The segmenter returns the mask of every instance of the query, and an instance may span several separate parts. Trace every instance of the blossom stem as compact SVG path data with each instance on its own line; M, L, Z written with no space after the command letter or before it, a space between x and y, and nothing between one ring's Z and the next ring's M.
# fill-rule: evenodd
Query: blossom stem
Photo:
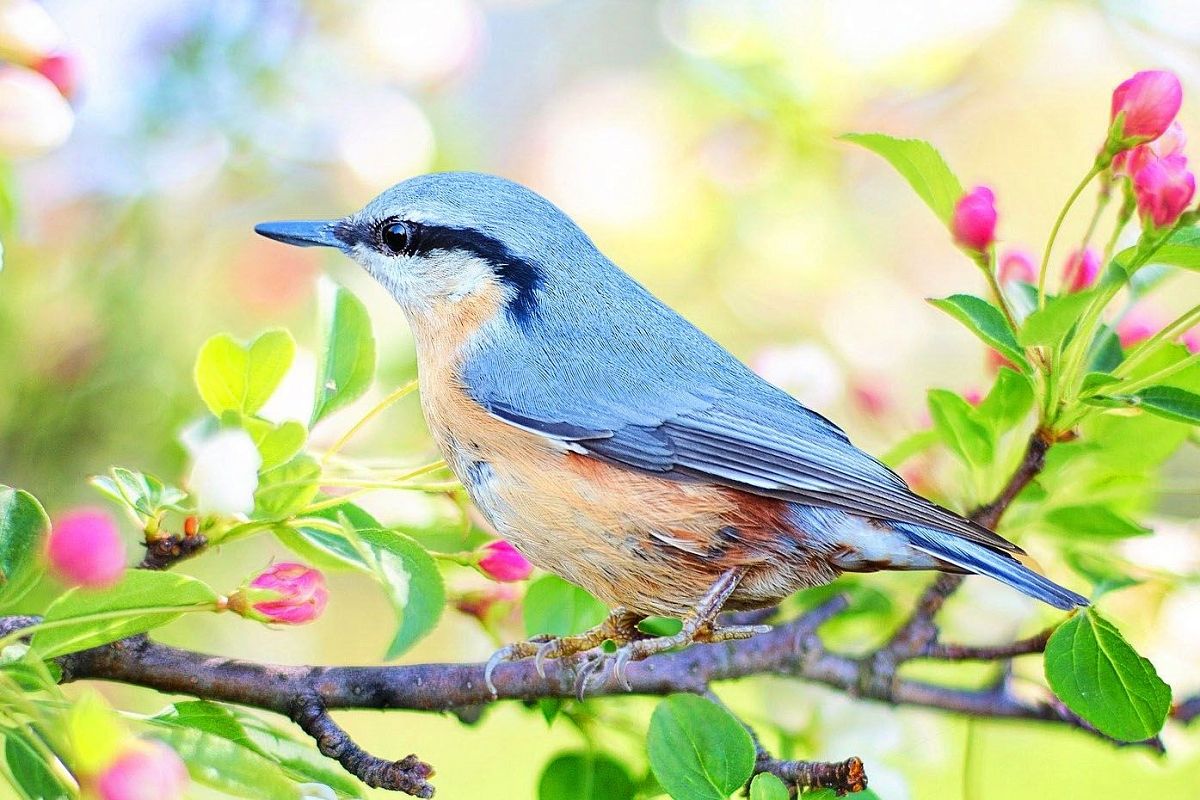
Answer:
M394 390L367 412L344 433L322 456L321 463L324 464L331 456L335 454L363 427L371 420L393 404L406 396L416 389L418 385L418 381L414 379Z
M1127 375L1137 366L1154 352L1160 343L1173 337L1178 333L1189 328L1195 323L1200 321L1200 303L1183 314L1140 345L1119 365L1113 371L1113 376L1120 377Z
M1080 195L1095 177L1108 168L1098 161L1088 172L1080 183L1073 190L1059 214L1051 230L1043 255L1039 271L1038 282L1038 309L1044 308L1046 301L1045 289L1049 260L1060 229L1068 213Z
M1019 326L997 279L995 266L995 247L989 249L986 253L982 253L975 259L982 271L985 279L1000 309L1004 315L1009 325L1014 332L1019 331Z

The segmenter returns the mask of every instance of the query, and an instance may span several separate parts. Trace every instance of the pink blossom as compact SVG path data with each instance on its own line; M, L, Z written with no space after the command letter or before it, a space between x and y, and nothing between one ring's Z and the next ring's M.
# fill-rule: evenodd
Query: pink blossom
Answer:
M983 253L994 242L997 217L993 192L987 186L977 186L962 196L955 205L951 222L951 229L956 243L967 249Z
M41 58L32 65L34 69L53 83L63 97L69 100L73 98L78 88L79 80L79 61L73 54L63 51L56 51Z
M1115 123L1119 115L1123 115L1123 125L1117 137L1126 142L1138 143L1155 139L1163 134L1177 115L1182 103L1182 88L1177 77L1169 71L1152 70L1139 72L1119 85L1113 92L1111 108L1111 120Z
M479 560L478 567L482 573L496 581L507 582L526 580L532 572L532 566L511 544L503 540L493 540L478 550Z
M1037 269L1033 256L1027 251L1016 247L1005 251L1000 260L998 274L999 281L1002 285L1012 282L1031 284L1037 283Z
M119 756L97 777L95 785L97 794L101 800L175 800L183 797L189 782L186 767L176 752L164 743L156 741L144 741L132 746Z
M1162 326L1156 315L1139 306L1135 306L1117 322L1115 330L1122 348L1127 348L1149 338L1159 331Z
M862 412L871 417L881 417L887 414L893 404L891 395L886 384L882 381L866 381L853 384L850 388L850 396L854 403Z
M229 598L229 607L244 616L266 622L295 625L313 621L321 615L328 601L328 593L323 575L320 571L302 564L284 562L272 565L251 580L249 588L277 592L278 598L254 603L248 610L240 591Z
M64 514L56 521L48 538L46 554L51 570L66 583L93 588L107 587L118 581L123 573L126 562L125 546L115 523L106 512L93 508L80 508Z
M1181 340L1189 352L1193 354L1200 353L1200 324L1183 333Z
M993 375L997 374L1001 368L1006 367L1018 372L1020 371L1013 362L996 350L992 348L987 348L985 355L985 362L988 372Z
M1095 283L1100 271L1099 257L1096 251L1091 248L1074 251L1065 263L1062 276L1064 286L1068 292L1078 292L1088 288Z
M515 603L519 598L518 592L511 586L494 584L486 590L473 591L465 593L455 601L454 606L461 613L474 617L482 622L486 622L494 609L505 604Z
M1195 194L1195 177L1187 168L1187 159L1181 155L1173 155L1162 158L1150 158L1139 170L1134 177L1134 188L1139 212L1144 223L1156 227L1166 227L1175 223L1191 202Z
M1131 178L1151 159L1182 154L1188 138L1181 124L1176 121L1171 123L1166 132L1156 140L1119 153L1114 157L1112 166L1114 173Z
M970 387L962 393L963 398L972 406L979 406L983 400L983 395L981 391L978 387Z

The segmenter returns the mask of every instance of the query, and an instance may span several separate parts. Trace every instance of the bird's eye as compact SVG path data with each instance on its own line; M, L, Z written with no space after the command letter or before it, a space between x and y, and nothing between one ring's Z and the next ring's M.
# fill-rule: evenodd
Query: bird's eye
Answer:
M380 232L381 241L384 248L393 255L399 255L405 252L409 244L410 232L407 223L400 221L392 221L384 224Z

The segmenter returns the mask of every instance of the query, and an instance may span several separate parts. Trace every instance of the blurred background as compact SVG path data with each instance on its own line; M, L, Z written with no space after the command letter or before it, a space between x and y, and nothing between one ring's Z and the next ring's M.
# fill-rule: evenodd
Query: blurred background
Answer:
M1184 81L1184 129L1200 132L1200 12L1193 0L1158 2L747 1L454 0L255 2L224 0L46 0L72 61L56 74L70 105L0 67L0 481L35 492L51 511L99 499L84 480L116 463L178 481L186 460L178 433L203 410L190 379L198 344L221 329L243 336L286 325L308 349L275 404L280 416L304 416L314 370L315 285L323 272L352 287L369 306L381 345L380 383L358 412L414 374L411 338L392 300L342 257L269 244L250 231L262 219L341 216L402 178L436 169L497 172L533 187L571 214L617 263L773 381L844 425L857 442L878 453L925 423L925 388L985 389L991 379L980 346L923 298L980 289L977 270L953 247L941 225L881 159L835 140L844 131L877 131L932 139L966 185L986 182L996 190L1003 246L1039 251L1054 215L1103 142L1111 88L1138 68L1172 68ZM880 798L1197 797L1200 788L1200 729L1169 731L1166 759L1034 725L980 722L856 703L809 686L759 679L721 691L797 757L864 757ZM506 705L471 727L452 717L365 713L340 716L363 746L384 756L416 753L438 767L439 797L531 798L543 762L580 739L569 725L546 726L539 713ZM337 578L329 614L306 629L264 632L254 624L224 617L180 622L162 637L222 652L290 662L375 663L388 637L386 604L365 581ZM1200 688L1200 590L1114 601L1117 619L1180 695ZM1158 535L1131 555L1151 563L1200 565L1195 459L1174 468ZM352 448L363 457L434 454L411 399L374 422ZM496 646L471 619L451 610L434 636L403 658L409 661L480 659ZM187 567L218 585L233 585L276 551L253 539ZM648 702L604 703L600 742L645 766L632 731L644 723ZM957 619L962 636L1009 635L1027 609L1003 589L987 598L996 620ZM429 517L442 511L419 498L379 497L365 505L388 519ZM1183 286L1147 311L1163 318L1195 302L1196 289ZM166 701L148 693L108 687L118 702L151 711ZM333 440L357 414L353 408L322 423L316 443ZM1069 219L1065 242L1080 237L1087 213ZM909 576L887 576L894 586L916 587Z

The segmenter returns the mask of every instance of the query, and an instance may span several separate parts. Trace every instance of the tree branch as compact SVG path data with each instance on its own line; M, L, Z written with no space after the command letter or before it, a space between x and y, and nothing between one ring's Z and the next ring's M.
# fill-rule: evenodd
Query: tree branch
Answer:
M494 673L495 697L483 683L483 664L435 664L359 667L283 666L219 657L158 644L141 635L58 658L63 681L107 680L267 710L287 716L315 739L320 750L371 786L393 789L422 797L432 796L431 768L412 755L394 762L367 754L328 715L338 709L401 709L469 714L496 701L575 697L577 659L547 662L545 678L539 676L532 661L501 664ZM924 593L907 621L881 649L862 658L827 650L816 629L848 606L845 597L836 597L769 632L745 640L696 645L629 664L626 673L634 694L706 693L711 683L763 674L791 676L875 701L924 707L982 718L1028 720L1058 724L1104 737L1058 702L1028 700L1013 692L1006 677L982 689L954 688L897 676L898 665L912 658L943 660L1002 660L1042 650L1050 631L1004 645L977 647L939 643L934 617L962 580L962 576L940 575ZM856 791L866 786L862 763L855 757L839 763L776 760L760 748L757 771L771 771L794 785ZM1032 436L1020 466L995 501L975 511L971 519L993 528L1007 507L1041 470L1050 440L1039 432ZM627 694L610 672L589 683L590 697ZM168 547L149 567L166 566L204 546L185 548ZM33 617L0 617L0 631L15 630L37 622ZM1175 714L1185 721L1200 713L1200 699L1181 703ZM1155 739L1141 744L1161 746Z

